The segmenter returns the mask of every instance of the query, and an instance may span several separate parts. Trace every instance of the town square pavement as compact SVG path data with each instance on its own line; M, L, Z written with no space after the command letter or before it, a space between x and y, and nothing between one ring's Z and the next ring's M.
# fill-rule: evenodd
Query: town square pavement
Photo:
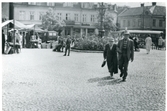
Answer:
M119 73L114 75L114 79L110 79L108 71L106 66L102 68L101 66L103 59L103 53L89 53L77 52L71 51L71 56L63 56L64 53L60 52L54 52L50 49L22 49L21 54L2 55L2 110L5 111L165 111L165 76L165 70L166 59L165 55L166 51L162 50L151 50L151 54L146 54L145 50L141 48L140 52L135 52L135 57L134 61L129 63L128 76L126 82L121 82L121 78L119 77Z

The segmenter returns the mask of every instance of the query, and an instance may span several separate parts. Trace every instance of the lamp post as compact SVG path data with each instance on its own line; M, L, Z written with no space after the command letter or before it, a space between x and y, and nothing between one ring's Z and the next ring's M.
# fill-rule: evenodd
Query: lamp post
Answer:
M100 32L99 30L101 38L103 37L104 33L105 32L103 23L104 21L104 16L107 8L104 4L103 2L97 4L99 4L98 7L96 3L94 6L95 10L98 10L99 11L100 19ZM108 8L110 8L110 5L108 5Z
M143 15L142 13L143 17L143 31L144 29L144 3L141 4L143 8Z

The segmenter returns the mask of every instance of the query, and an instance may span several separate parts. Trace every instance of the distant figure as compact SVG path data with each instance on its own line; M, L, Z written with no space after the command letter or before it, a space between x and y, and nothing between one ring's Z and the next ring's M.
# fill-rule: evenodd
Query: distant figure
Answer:
M12 36L11 32L8 32L7 38L7 42L12 42Z
M25 32L23 32L22 41L22 47L25 48L25 41L26 43L25 37L25 35L26 37Z
M115 43L114 45L114 39L112 38L108 38L108 42L105 47L105 49L103 53L104 61L107 61L108 70L110 73L111 78L113 78L113 73L118 73L118 67L117 63L118 65L117 60L117 47Z
M21 52L21 37L17 29L15 32L15 44L16 52L19 53L19 48Z
M122 81L125 82L128 74L128 67L129 61L130 59L132 63L134 59L134 45L133 40L129 39L129 34L130 34L126 29L124 33L124 38L118 42L117 48L119 60L119 65L120 73L121 71L120 77L122 77Z
M148 38L147 36L145 40L146 46L146 51L148 55L150 52L150 51L152 44L152 40L150 36L150 34L148 34Z
M138 51L139 50L138 43L139 45L139 40L137 36L136 35L133 39L135 48L135 51Z
M67 36L67 38L65 46L65 53L64 55L65 57L68 49L68 57L70 54L70 47L71 41L70 36Z
M156 48L154 49L158 49L158 41L159 37L157 35L155 42L155 46Z
M2 54L6 53L4 52L5 50L5 35L3 29L2 32Z
M160 36L158 40L158 51L160 48L160 51L163 45L163 40L161 36Z

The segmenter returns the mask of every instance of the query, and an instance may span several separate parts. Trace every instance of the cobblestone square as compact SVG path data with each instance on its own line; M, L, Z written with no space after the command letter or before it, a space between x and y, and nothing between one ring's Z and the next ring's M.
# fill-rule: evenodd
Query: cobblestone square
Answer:
M141 48L140 52L135 52L134 61L129 63L128 76L126 82L121 82L121 78L119 77L119 73L114 75L114 79L110 79L107 67L101 68L101 64L103 60L103 53L91 53L75 52L71 51L71 56L63 56L64 53L58 52L54 52L50 49L22 49L21 54L5 55L2 56L2 64L3 68L2 73L2 105L3 111L165 111L165 80L166 51L162 50L151 50L151 54L146 54L145 50Z

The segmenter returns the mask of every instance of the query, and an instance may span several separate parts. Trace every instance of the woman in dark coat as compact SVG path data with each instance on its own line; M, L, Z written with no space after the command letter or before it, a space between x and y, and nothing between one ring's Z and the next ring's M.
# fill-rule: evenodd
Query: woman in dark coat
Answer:
M116 51L117 47L116 49L116 44L114 44L114 39L113 38L109 38L108 41L108 42L105 47L104 54L103 52L104 60L107 61L108 70L109 70L111 77L112 79L113 77L113 73L116 74L114 73L118 73L118 67L117 63L118 65L117 61L118 63L117 58L117 49Z

